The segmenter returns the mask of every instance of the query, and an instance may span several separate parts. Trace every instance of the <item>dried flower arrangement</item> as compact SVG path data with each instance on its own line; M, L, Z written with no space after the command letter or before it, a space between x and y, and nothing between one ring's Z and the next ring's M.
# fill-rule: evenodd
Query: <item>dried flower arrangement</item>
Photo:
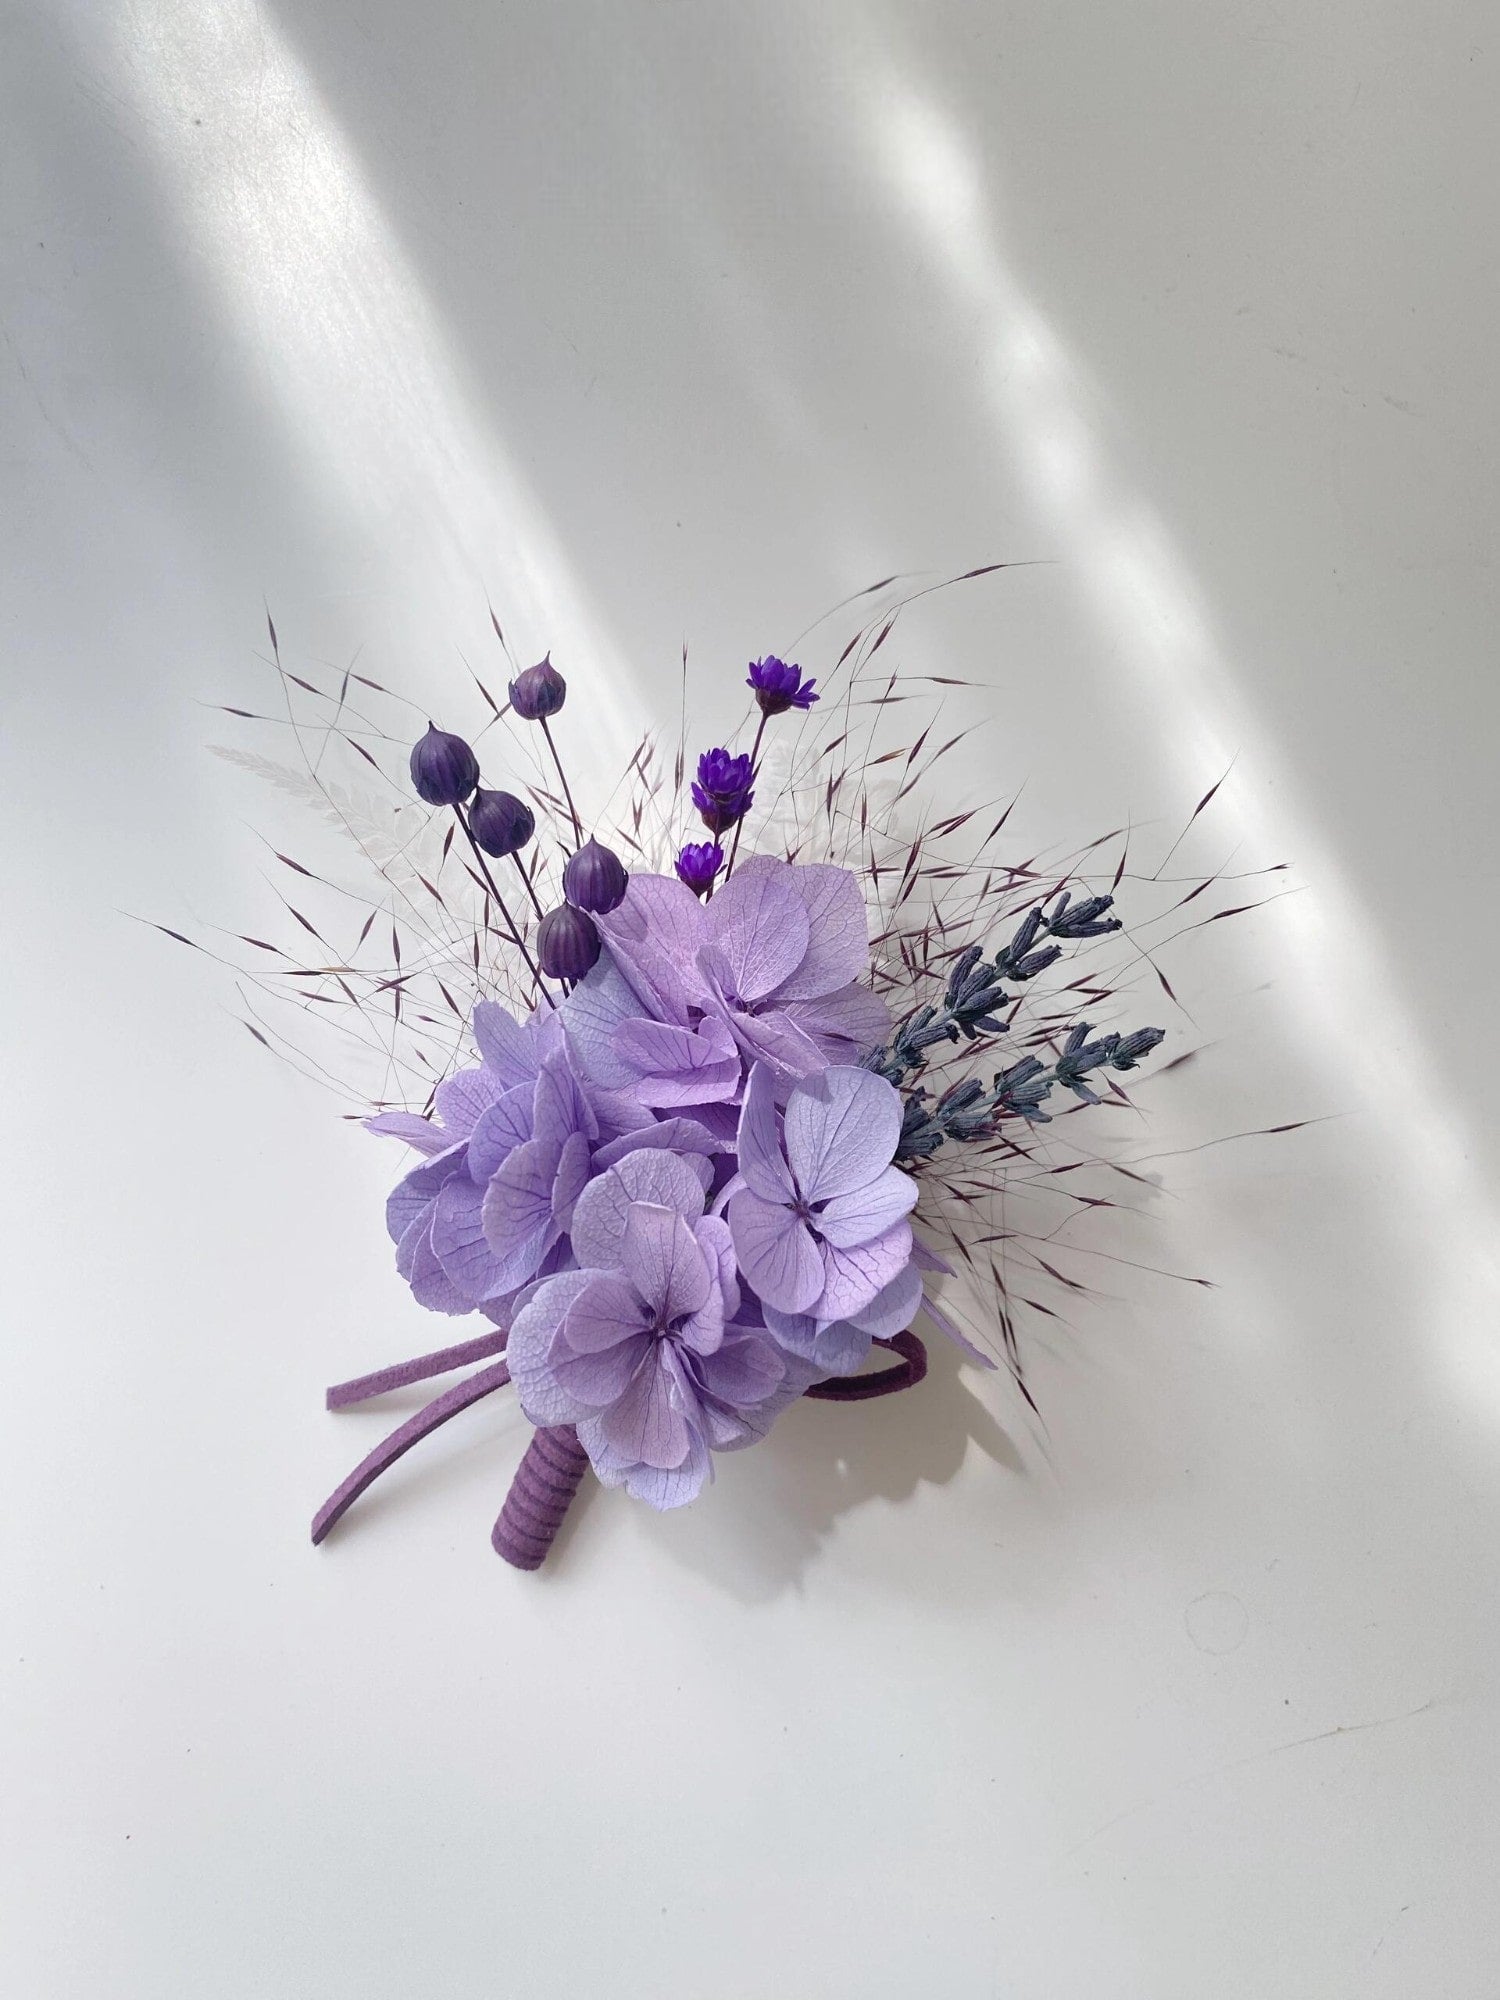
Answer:
M684 734L668 771L653 733L636 747L609 806L584 820L560 745L568 683L549 657L520 672L491 613L512 670L503 704L473 675L488 718L472 742L428 724L397 778L381 760L416 733L390 720L405 699L351 669L331 684L287 669L269 627L284 715L231 714L291 731L301 766L224 752L300 795L354 840L372 881L351 891L284 853L277 862L340 903L364 903L356 937L334 944L335 922L285 904L314 951L243 937L263 964L240 968L250 1033L346 1096L349 1067L380 1064L363 1122L418 1154L386 1206L398 1271L424 1308L484 1322L479 1334L329 1389L331 1410L479 1364L376 1446L316 1514L315 1542L401 1454L457 1412L510 1383L535 1431L492 1532L496 1551L521 1569L541 1564L585 1472L659 1509L691 1502L711 1477L714 1454L755 1444L797 1397L850 1401L912 1389L927 1372L924 1323L982 1368L1005 1363L1025 1396L1016 1310L1041 1303L1008 1265L1078 1291L1052 1229L1000 1215L1002 1196L1055 1194L1074 1217L1121 1204L1076 1178L1095 1161L1086 1145L1059 1144L1054 1116L1128 1102L1123 1082L1164 1040L1159 1026L1097 1030L1089 1018L1117 1003L1120 975L1090 955L1113 939L1174 999L1146 932L1226 879L1141 877L1164 904L1130 934L1113 908L1128 865L1122 829L1062 859L998 857L1011 807L929 811L932 776L956 743L905 719L952 685L890 669L880 657L905 607L931 590L886 579L822 685L776 655L748 666L755 727L749 751L713 746L690 761ZM375 799L331 774L335 755L377 774ZM287 1032L260 1005L269 996L295 1006L302 1030ZM480 752L502 764L518 792L485 786ZM1186 929L1255 905L1196 911Z

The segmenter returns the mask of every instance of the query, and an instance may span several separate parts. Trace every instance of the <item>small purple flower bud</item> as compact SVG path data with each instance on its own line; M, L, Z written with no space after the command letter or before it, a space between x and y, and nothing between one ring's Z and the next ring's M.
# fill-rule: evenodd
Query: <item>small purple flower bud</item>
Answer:
M537 947L541 970L549 977L572 980L582 979L600 956L601 939L591 917L583 911L565 903L543 918L538 930Z
M800 666L787 663L773 655L750 664L746 684L755 691L757 703L764 715L773 717L794 707L805 712L820 698L815 691L815 677L803 680Z
M754 796L753 787L755 774L748 755L733 756L723 748L715 748L699 757L697 777L691 788L693 802L711 833L718 835L737 824L752 807Z
M684 845L675 863L677 877L696 895L701 897L707 894L724 862L724 850L715 842Z
M566 696L566 681L551 663L549 653L541 662L526 670L509 684L508 691L510 702L516 714L524 720L533 721L545 719L558 712L564 704Z
M519 798L505 791L480 788L475 794L468 812L470 829L477 844L492 857L503 858L514 854L534 838L535 820L532 810Z
M430 805L439 807L459 805L476 789L480 775L478 761L471 747L459 736L439 730L429 722L427 733L412 749L409 768L413 785L419 796Z
M577 909L594 914L605 914L617 908L625 895L629 877L626 870L616 855L594 839L590 840L568 859L563 872L563 889L567 901Z

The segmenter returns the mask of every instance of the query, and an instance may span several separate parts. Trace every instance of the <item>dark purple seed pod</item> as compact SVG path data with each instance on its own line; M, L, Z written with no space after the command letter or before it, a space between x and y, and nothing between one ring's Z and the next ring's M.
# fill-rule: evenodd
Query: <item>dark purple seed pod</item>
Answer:
M427 733L412 749L409 768L413 786L422 800L436 807L457 806L474 792L479 780L479 764L474 752L465 740L454 734L442 731L429 722Z
M557 713L563 707L566 696L566 681L551 663L549 654L539 663L520 674L508 687L509 701L518 717L530 721L543 720Z
M469 824L475 841L485 853L497 858L513 855L532 840L535 832L535 818L531 809L519 798L504 791L480 788L475 794L469 809Z
M601 945L599 933L590 915L566 903L547 914L540 923L537 940L538 958L542 970L547 976L558 979L577 980L585 976L599 958Z
M577 909L594 914L605 914L616 909L624 897L629 879L626 869L616 855L594 839L590 840L568 859L563 872L563 890L567 901Z

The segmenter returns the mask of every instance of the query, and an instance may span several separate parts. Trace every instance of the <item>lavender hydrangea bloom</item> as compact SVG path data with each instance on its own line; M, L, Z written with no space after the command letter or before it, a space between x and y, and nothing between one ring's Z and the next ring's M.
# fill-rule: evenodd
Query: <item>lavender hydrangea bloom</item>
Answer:
M812 1364L823 1375L852 1375L867 1357L875 1338L887 1339L907 1329L925 1301L922 1280L915 1262L910 1262L864 1307L838 1320L820 1320L811 1315L783 1313L768 1305L764 1309L765 1322L780 1346Z
M552 1277L537 1287L515 1319L506 1354L525 1414L537 1425L573 1423L600 1479L664 1510L694 1499L711 1471L711 1452L749 1444L764 1434L775 1414L813 1379L805 1365L783 1353L762 1329L734 1324L741 1301L729 1231L722 1221L703 1214L704 1190L683 1160L661 1150L632 1152L590 1183L573 1212L573 1249L581 1268Z
M592 1011L602 1017L576 1044L588 1074L602 1044L619 1054L618 1038L631 992L639 1002L635 1013L700 1034L710 1019L726 1028L743 1062L765 1062L784 1080L815 1073L830 1063L847 1063L889 1035L890 1011L861 981L870 966L865 911L860 885L850 871L826 864L796 864L753 855L705 905L672 877L635 875L619 908L599 922L622 986L599 967L567 1004L570 1031ZM608 1004L596 1010L590 989ZM610 1087L629 1088L616 1077Z
M783 1120L777 1117L770 1071L758 1064L749 1075L739 1126L738 1159L741 1186L728 1202L728 1221L740 1271L769 1312L807 1316L822 1323L845 1321L864 1312L904 1270L912 1256L912 1233L907 1218L917 1198L916 1183L891 1163L901 1132L901 1097L885 1080L857 1067L830 1067L817 1077L800 1081L790 1093Z
M566 1057L561 1025L548 1011L521 1025L493 1002L477 1006L472 1027L483 1061L439 1083L435 1095L436 1122L408 1113L387 1113L368 1120L366 1128L378 1134L399 1137L431 1157L401 1180L387 1201L387 1229L397 1246L397 1267L424 1308L454 1315L471 1312L494 1293L471 1282L471 1261L461 1255L444 1260L433 1239L440 1202L448 1216L479 1203L486 1180L512 1144L530 1137L534 1092L545 1062Z
M369 1129L405 1139L431 1155L399 1183L387 1203L387 1227L398 1247L397 1264L421 1305L454 1316L479 1309L504 1323L519 1289L558 1268L567 1255L566 1233L577 1196L591 1173L606 1169L625 1152L644 1147L671 1148L696 1162L691 1171L706 1187L712 1175L707 1160L719 1143L700 1125L677 1117L656 1122L636 1101L601 1090L585 1091L572 1067L559 1018L548 1009L521 1025L493 1002L475 1008L474 1031L484 1061L447 1079L436 1091L438 1126L412 1114L390 1113L369 1121Z

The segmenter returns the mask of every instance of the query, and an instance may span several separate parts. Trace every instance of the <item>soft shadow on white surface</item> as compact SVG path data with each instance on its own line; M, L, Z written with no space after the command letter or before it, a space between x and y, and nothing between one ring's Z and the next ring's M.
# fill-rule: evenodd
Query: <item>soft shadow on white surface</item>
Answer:
M1025 1475L1022 1456L945 1343L935 1336L929 1344L929 1373L915 1389L862 1404L803 1403L786 1412L762 1447L718 1461L716 1483L691 1507L669 1517L642 1516L635 1530L664 1557L680 1563L750 1605L806 1585L817 1558L843 1516L872 1502L902 1503L924 1486L944 1487L955 1477L972 1445L1010 1474Z

